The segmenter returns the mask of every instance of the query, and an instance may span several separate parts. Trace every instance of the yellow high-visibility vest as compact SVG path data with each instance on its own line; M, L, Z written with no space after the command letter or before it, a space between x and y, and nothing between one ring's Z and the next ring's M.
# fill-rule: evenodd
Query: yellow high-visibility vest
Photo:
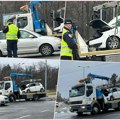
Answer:
M72 53L72 49L68 47L68 44L64 41L63 36L66 32L67 32L69 31L63 28L62 37L61 50L61 51L60 55L63 56L67 56L72 58L73 57Z
M9 30L6 34L6 39L9 40L18 40L17 33L18 35L18 27L16 26L17 25L12 24L8 25L8 27Z

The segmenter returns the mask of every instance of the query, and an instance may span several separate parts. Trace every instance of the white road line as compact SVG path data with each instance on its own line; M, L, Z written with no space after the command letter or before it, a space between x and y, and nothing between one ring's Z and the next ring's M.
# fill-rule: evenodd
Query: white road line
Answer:
M18 118L15 119L20 119L25 118L31 116L29 115L24 115L26 116L22 116Z
M42 110L44 111L40 111L43 112L50 111L48 110Z

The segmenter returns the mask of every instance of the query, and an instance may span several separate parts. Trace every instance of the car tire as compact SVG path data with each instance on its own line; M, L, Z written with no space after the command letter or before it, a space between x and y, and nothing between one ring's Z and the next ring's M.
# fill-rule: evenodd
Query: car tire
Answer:
M40 92L44 92L44 89L42 88L41 87Z
M25 92L30 93L31 91L29 89Z
M40 52L42 55L43 56L48 56L52 55L53 51L54 51L52 46L49 44L43 44L40 48Z
M112 96L110 96L110 101L113 101L114 99L114 97Z
M112 49L116 49L120 48L120 38L119 38L116 36L110 36L107 40L106 45L106 47L108 50Z
M94 105L93 105L92 109L91 114L94 115L98 114L100 111L100 107L96 104Z

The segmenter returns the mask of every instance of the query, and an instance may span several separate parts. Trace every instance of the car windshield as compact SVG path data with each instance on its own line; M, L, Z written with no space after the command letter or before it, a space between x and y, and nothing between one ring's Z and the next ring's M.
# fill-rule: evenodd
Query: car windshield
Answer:
M111 26L115 26L117 21L117 26L120 26L120 17L119 15L117 20L116 21L116 17L111 20L108 24Z
M4 82L0 82L0 90L4 88Z
M80 85L82 86L78 86L73 88L72 89L70 92L70 97L72 97L83 96L85 93L85 85Z

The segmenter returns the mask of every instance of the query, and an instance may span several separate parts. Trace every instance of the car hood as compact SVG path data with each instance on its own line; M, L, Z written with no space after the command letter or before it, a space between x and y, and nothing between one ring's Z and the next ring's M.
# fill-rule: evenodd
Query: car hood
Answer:
M105 31L113 28L104 21L99 19L97 19L95 20L90 21L89 26L90 26L94 29L99 29L103 31L104 30Z

